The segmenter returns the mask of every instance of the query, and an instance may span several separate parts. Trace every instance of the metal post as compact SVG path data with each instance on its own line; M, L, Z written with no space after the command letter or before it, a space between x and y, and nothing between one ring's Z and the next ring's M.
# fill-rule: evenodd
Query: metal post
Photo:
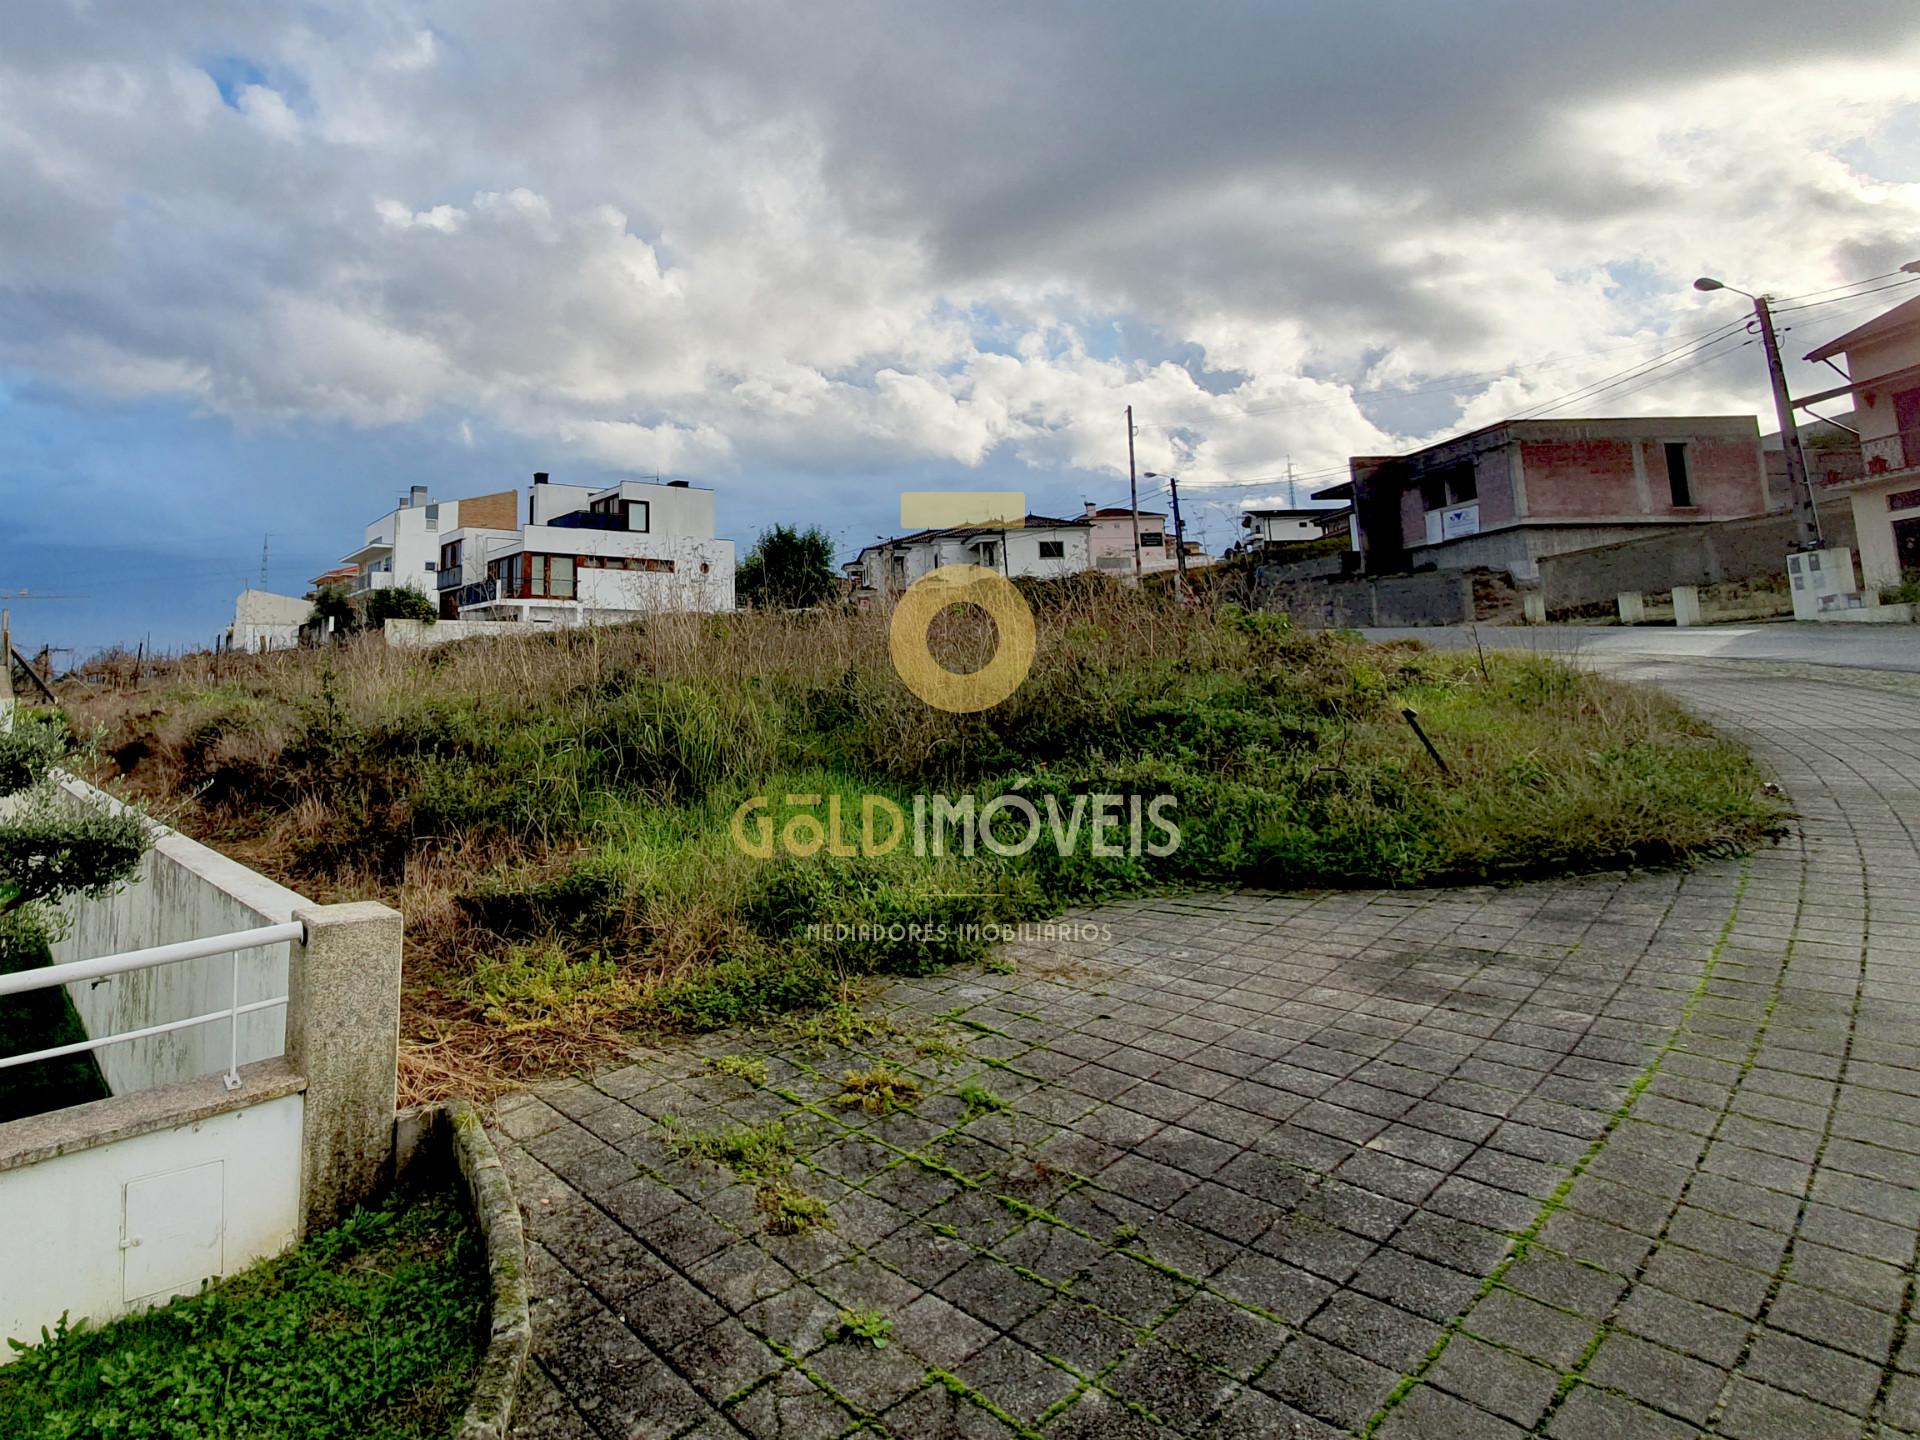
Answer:
M1130 501L1130 515L1133 543L1133 567L1137 588L1141 581L1142 571L1139 529L1137 483L1135 460L1135 431L1132 405L1125 407L1128 437Z
M240 1016L240 955L236 950L231 958L232 987L230 1021L230 1067L224 1078L224 1087L230 1091L240 1087L241 1080L238 1074L238 1023Z
M1763 295L1754 297L1754 312L1758 324L1769 371L1769 377L1781 435L1791 498L1796 512L1798 549L1805 550L1818 549L1822 541L1817 511L1810 486L1803 453L1767 298Z

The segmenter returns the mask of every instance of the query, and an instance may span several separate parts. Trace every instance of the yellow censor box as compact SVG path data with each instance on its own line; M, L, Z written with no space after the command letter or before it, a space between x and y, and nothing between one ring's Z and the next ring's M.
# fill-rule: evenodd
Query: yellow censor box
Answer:
M1026 511L1024 491L980 491L976 492L940 490L923 492L902 492L900 506L902 528L907 530L956 528L961 527L1022 528Z

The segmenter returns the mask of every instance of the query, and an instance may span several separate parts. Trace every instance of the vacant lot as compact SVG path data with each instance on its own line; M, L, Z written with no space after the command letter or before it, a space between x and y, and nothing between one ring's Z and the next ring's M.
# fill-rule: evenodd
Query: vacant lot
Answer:
M416 1096L491 1086L537 1069L588 1062L635 1024L714 1025L816 1004L867 972L918 972L986 949L965 924L1038 919L1083 902L1157 886L1400 886L1681 861L1752 844L1775 820L1746 754L1664 698L1531 657L1455 655L1289 631L1282 619L1095 588L1037 593L1038 659L1026 683L1003 705L969 716L929 709L892 672L884 618L851 612L666 618L643 625L398 652L373 639L341 651L183 661L166 681L78 703L75 725L103 730L108 773L188 830L320 899L381 895L406 910L409 931L406 1087ZM985 804L1013 795L1044 819L1040 841L1017 854L913 842L915 806ZM936 626L934 654L959 671L982 664L994 644L990 620L960 609ZM1147 822L1137 845L1127 801L1099 854L1093 842L1101 795L1165 797L1180 843ZM884 834L891 802L910 832L885 853L860 844L863 814ZM1017 848L1026 811L1017 806L993 827L1003 850ZM842 818L811 855L804 817ZM1413 707L1446 768L1431 758L1403 716Z

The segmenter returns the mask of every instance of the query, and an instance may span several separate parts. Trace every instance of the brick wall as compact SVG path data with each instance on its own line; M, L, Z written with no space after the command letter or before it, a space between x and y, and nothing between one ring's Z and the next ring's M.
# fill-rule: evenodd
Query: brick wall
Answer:
M518 529L518 491L507 490L459 500L458 522L460 526L508 530Z

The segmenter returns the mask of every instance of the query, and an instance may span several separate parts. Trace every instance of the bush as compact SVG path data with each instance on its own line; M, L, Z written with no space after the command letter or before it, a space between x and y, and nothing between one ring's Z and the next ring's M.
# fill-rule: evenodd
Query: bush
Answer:
M361 617L367 629L382 630L387 621L393 619L416 620L431 625L438 619L438 610L433 600L417 589L404 585L393 585L368 591L360 603Z

